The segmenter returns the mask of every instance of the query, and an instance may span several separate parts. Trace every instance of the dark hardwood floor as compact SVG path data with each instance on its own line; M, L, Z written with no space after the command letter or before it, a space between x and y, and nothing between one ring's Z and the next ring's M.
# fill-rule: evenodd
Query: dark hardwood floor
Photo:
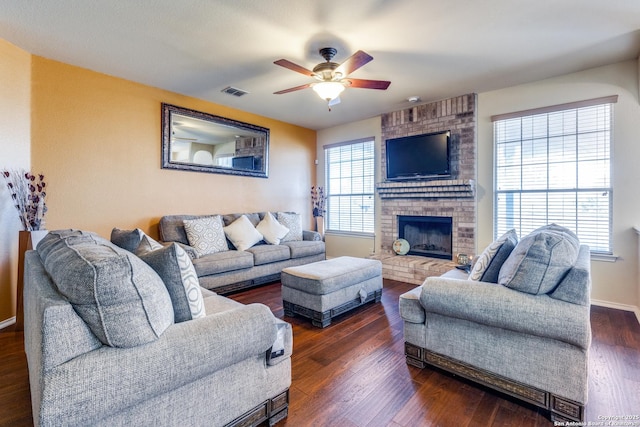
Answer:
M406 365L403 354L402 321L398 312L398 296L415 286L385 279L382 304L369 304L337 318L325 329L314 328L305 318L284 318L294 325L294 351L292 361L293 382L291 388L289 417L277 427L318 426L411 426L552 426L545 413L519 404L502 395L428 367L422 370ZM640 326L633 313L593 306L591 315L593 335L590 361L589 402L586 408L586 421L598 421L600 416L640 415ZM28 379L22 334L14 332L11 327L0 331L0 426L32 426ZM233 299L244 303L261 302L269 306L276 316L284 319L279 284L274 284L231 295Z

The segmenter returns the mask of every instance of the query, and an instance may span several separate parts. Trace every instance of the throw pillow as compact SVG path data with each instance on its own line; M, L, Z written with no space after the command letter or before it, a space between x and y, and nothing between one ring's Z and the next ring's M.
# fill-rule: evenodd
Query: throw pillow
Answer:
M223 228L227 237L240 252L250 248L263 239L263 235L259 232L256 229L246 216L242 215L231 224Z
M501 268L499 275L498 283L518 291L534 294L543 294L553 291L574 264L578 256L580 244L576 235L568 229L554 224L537 229L523 238L516 246Z
M137 248L133 251L136 255L140 256L149 252L159 249L163 248L164 246L147 235L143 233L142 239L140 241Z
M500 270L503 264L515 247L518 241L517 234L515 229L511 229L487 247L477 258L469 275L469 280L497 283Z
M193 247L199 257L205 255L229 250L223 228L222 219L220 215L192 219L183 221L189 245Z
M284 226L290 230L281 240L281 242L294 241L302 241L303 237L301 221L300 215L295 213L279 212L277 214L277 221Z
M147 251L143 249L136 252L140 258L153 268L163 281L166 287L172 302L175 323L182 322L206 316L203 299L195 269L188 254L175 242L165 247L161 245L153 250ZM140 246L147 246L146 240L148 236L144 236Z
M167 290L157 273L144 262L133 254L96 235L51 231L37 248L46 270L61 294L65 296L79 315L95 335L103 344L114 347L133 347L155 341L174 321L173 307Z
M278 222L273 215L269 212L267 212L256 228L257 231L263 235L266 242L270 244L277 245L280 243L281 239L285 237L289 231L289 229Z
M124 230L113 227L110 238L111 242L118 246L131 252L134 252L138 246L142 238L145 233L141 229L137 228L133 230Z

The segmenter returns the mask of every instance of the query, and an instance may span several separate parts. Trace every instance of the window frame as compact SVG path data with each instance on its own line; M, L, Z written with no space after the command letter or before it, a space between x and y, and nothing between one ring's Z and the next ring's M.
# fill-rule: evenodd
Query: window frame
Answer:
M499 197L508 194L512 194L521 196L527 194L538 194L545 199L545 215L548 219L553 206L549 201L553 193L576 193L575 212L579 210L579 195L597 191L607 191L608 200L607 247L594 248L590 244L591 256L613 257L613 164L614 106L618 97L614 95L569 103L492 116L493 128L493 149L494 153L493 176L494 195L493 200L493 233L495 238L505 230L501 230L500 223L503 213L500 209L501 203ZM582 134L578 127L578 119L576 119L576 128L575 135L564 130L559 134L554 134L550 132L548 125L553 114L565 112L576 111L577 118L581 109L605 105L609 105L609 120L606 127L597 131L607 133L608 152L604 157L608 164L608 186L598 186L587 188L581 185L581 180L577 172L574 186L561 186L555 187L550 184L550 176L546 177L546 187L529 191L523 183L522 178L526 164L521 158L515 169L521 178L518 188L509 190L499 190L499 169L507 164L499 165L499 144L507 144L508 140L499 141L497 125L508 120L517 119L521 120L520 127L521 131L525 119L537 117L545 117L547 128L543 137L538 138L530 136L531 145L536 141L546 140L546 150L550 149L552 139L559 137L566 138L575 136L576 144ZM576 145L576 157L567 164L574 165L578 172L580 165L584 166L588 160L580 159L578 145ZM551 159L547 150L546 172L561 158ZM521 146L529 140L521 135L518 140ZM519 235L522 231L520 222L516 228ZM576 214L575 224L580 224L580 217ZM521 212L518 218L514 217L519 223L522 217ZM598 242L596 231L593 235ZM595 230L605 230L603 226ZM568 227L575 231L575 227ZM580 237L580 230L576 232ZM525 234L531 230L526 230Z
M376 138L372 136L364 138L325 145L323 147L325 159L325 193L326 203L325 234L346 235L364 237L373 237L375 234L375 220L376 202L375 191L376 169ZM363 164L363 174L359 177L366 178L370 177L371 182L362 182L363 191L358 193L351 192L347 193L340 192L332 194L332 190L330 182L331 178L331 172L330 170L332 163L330 159L330 150L345 147L368 143L372 146L366 147L366 151L370 153L370 157L363 158L363 160L370 160L371 164L365 167ZM371 199L370 217L370 221L362 221L363 228L360 230L336 228L331 219L332 205L332 199L337 197L366 197ZM354 174L350 174L349 180L353 183ZM352 225L353 214L348 214L350 221ZM350 158L350 163L354 162L354 158ZM370 174L364 174L367 170L370 170ZM370 192L366 191L368 188Z

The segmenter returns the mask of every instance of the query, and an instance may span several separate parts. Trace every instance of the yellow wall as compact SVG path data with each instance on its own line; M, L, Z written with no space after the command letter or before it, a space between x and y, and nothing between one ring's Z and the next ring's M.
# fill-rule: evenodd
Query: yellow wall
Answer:
M159 217L169 214L194 214L289 210L301 212L307 229L312 227L311 207L309 189L315 182L314 158L317 132L263 117L83 69L34 55L32 71L32 161L34 168L45 173L49 184L47 229L74 228L92 230L108 238L112 227L127 228L138 227L156 237ZM161 102L173 104L270 128L269 179L161 169ZM252 102L249 95L245 102Z
M12 45L0 39L0 169L30 169L30 74L31 55L27 52ZM4 179L0 179L0 323L14 316L15 312L17 269L18 235L20 228L17 211L14 207L6 188Z

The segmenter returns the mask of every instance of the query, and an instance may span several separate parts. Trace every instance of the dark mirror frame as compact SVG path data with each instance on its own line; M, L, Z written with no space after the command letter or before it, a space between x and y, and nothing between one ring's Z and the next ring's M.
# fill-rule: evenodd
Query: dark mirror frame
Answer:
M255 177L268 178L268 157L270 132L268 128L250 124L231 119L168 104L162 102L162 151L161 168L166 169L174 169L178 170L226 174ZM253 134L259 133L264 135L262 157L251 163L259 165L258 169L218 166L171 160L172 136L175 132L173 118L177 116L181 116L203 120L214 126L218 125L227 131L231 128L236 134L241 135L246 132Z

